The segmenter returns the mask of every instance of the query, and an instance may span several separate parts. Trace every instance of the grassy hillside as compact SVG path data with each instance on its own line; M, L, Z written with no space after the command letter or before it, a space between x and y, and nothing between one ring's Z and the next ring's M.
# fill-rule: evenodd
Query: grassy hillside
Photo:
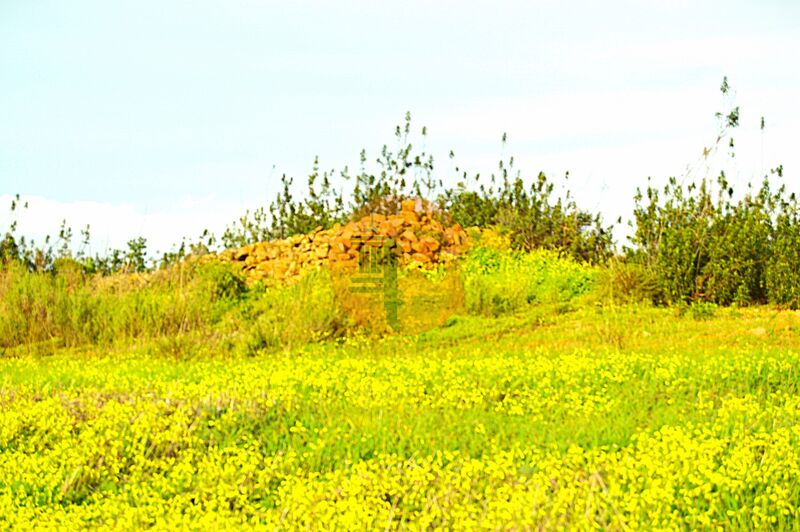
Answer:
M379 335L387 331L380 296L359 296L349 293L353 272L320 268L281 284L245 284L243 272L235 265L212 260L181 262L172 267L145 274L86 275L66 260L56 272L31 272L14 262L0 266L0 354L49 353L63 347L126 345L153 339L170 354L194 356L197 349L212 355L231 351L252 355L277 348L287 348L314 340L346 337L353 334ZM457 263L423 271L411 264L398 271L398 288L404 299L400 312L405 332L413 332L439 325L451 314L497 315L515 312L540 303L568 303L589 291L597 270L549 251L524 253L479 246Z
M149 276L73 277L65 270L54 277L6 267L0 278L0 404L0 520L5 526L209 529L253 525L271 529L524 528L797 528L800 493L800 431L797 386L800 363L800 314L765 308L719 309L711 305L665 308L616 303L601 287L607 273L545 252L516 253L483 247L470 253L457 270L463 296L457 306L448 300L440 321L417 327L412 316L439 308L436 298L407 313L408 330L390 334L354 310L329 273L313 273L286 287L245 286L232 270L213 265L188 265ZM402 273L406 288L436 293L448 272Z
M283 176L279 194L268 207L247 212L218 238L208 232L155 258L141 236L102 256L85 254L91 240L88 225L77 249L65 220L56 238L37 244L17 233L16 211L28 206L18 195L11 202L12 221L0 234L0 528L222 530L249 527L268 529L593 529L800 529L800 313L800 274L800 199L786 188L781 164L739 192L728 182L740 109L732 103L716 115L720 127L703 150L703 166L725 151L718 175L688 175L635 190L629 246L617 246L599 214L579 208L569 191L544 175L522 177L510 155L490 176L455 170L459 182L445 186L428 154L412 147L410 114L396 130L396 151L384 146L376 160L361 152L357 172L320 172L317 160L299 197L292 177ZM346 195L334 180L340 177L354 186Z

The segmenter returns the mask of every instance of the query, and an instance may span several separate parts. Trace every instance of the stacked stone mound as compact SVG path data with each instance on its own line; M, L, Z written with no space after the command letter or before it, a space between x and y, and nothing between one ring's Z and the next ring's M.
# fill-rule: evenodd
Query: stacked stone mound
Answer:
M217 256L222 260L240 264L247 276L248 281L279 281L293 278L305 270L326 265L347 267L356 265L359 254L365 245L373 245L376 238L391 239L393 252L397 255L401 266L414 262L426 267L451 260L468 247L468 236L460 225L445 226L438 221L431 210L424 210L418 201L409 200L403 202L401 213L394 215L369 215L343 226L338 224L327 231L319 228L306 235L296 235L285 239L253 244L237 249L223 251Z

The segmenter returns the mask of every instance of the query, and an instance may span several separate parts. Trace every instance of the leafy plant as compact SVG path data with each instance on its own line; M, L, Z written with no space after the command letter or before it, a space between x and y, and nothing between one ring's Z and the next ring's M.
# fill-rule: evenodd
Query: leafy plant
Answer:
M706 320L713 318L718 307L714 303L698 301L690 306L690 310L692 318L699 321Z
M770 177L781 179L783 167L778 167L765 176L760 187L754 191L751 184L742 199L734 200L735 192L723 169L714 181L706 178L683 185L673 176L661 191L649 185L644 193L637 189L634 213L635 233L631 240L635 248L627 250L629 258L645 267L657 284L656 302L669 303L707 301L723 305L736 304L744 305L770 302L797 307L796 286L800 264L795 248L798 225L796 196L787 195L785 185L774 188ZM730 148L730 157L734 156L731 130L739 125L739 106L715 114L720 122L720 130L711 149L704 149L704 159L721 146ZM724 96L728 94L729 85L726 77L721 87Z
M568 303L592 289L596 273L593 267L580 264L567 257L561 257L553 251L541 250L533 252L505 251L488 248L476 248L469 252L462 267L464 281L466 310L473 314L497 316L515 312L534 305L543 303L557 305Z

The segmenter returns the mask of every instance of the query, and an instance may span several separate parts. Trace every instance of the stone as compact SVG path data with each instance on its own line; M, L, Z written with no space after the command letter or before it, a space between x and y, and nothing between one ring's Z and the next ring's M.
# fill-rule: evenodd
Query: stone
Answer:
M253 244L237 249L227 250L199 260L219 260L238 265L246 275L248 283L267 278L278 281L291 280L310 268L320 268L326 265L349 268L357 266L357 260L368 240L377 235L389 240L389 244L394 244L390 251L402 262L408 263L413 260L426 266L440 262L448 262L468 247L469 237L460 225L443 226L432 211L422 208L430 205L419 201L407 200L401 204L402 212L393 215L373 214L324 231L320 225L306 235L294 235L283 239ZM482 231L476 228L478 235Z
M387 221L382 221L379 227L379 232L382 234L391 238L395 238L399 233L399 231L396 226Z
M403 219L405 223L412 225L416 225L420 222L416 213L412 211L403 211L401 214Z
M327 244L322 244L317 247L315 253L318 258L323 258L327 257L330 249L330 246Z
M413 231L407 230L400 235L401 238L411 242L414 242L418 240L417 236L416 235Z
M434 238L429 236L423 236L420 240L425 246L429 251L433 252L437 251L440 247L440 243Z

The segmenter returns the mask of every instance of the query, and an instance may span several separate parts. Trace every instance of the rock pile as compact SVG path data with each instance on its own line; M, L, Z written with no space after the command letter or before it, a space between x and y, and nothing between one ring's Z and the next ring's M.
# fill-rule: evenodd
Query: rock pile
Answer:
M418 201L408 200L402 203L402 211L395 215L373 214L342 226L338 224L327 230L317 229L306 235L296 235L285 239L253 244L242 248L223 251L218 255L219 259L241 265L250 282L276 280L286 280L296 276L306 269L331 265L351 266L357 264L358 257L364 246L376 239L390 240L391 250L398 258L401 265L415 261L425 267L450 260L468 248L468 236L460 225L445 226L437 220L432 211L424 211Z

